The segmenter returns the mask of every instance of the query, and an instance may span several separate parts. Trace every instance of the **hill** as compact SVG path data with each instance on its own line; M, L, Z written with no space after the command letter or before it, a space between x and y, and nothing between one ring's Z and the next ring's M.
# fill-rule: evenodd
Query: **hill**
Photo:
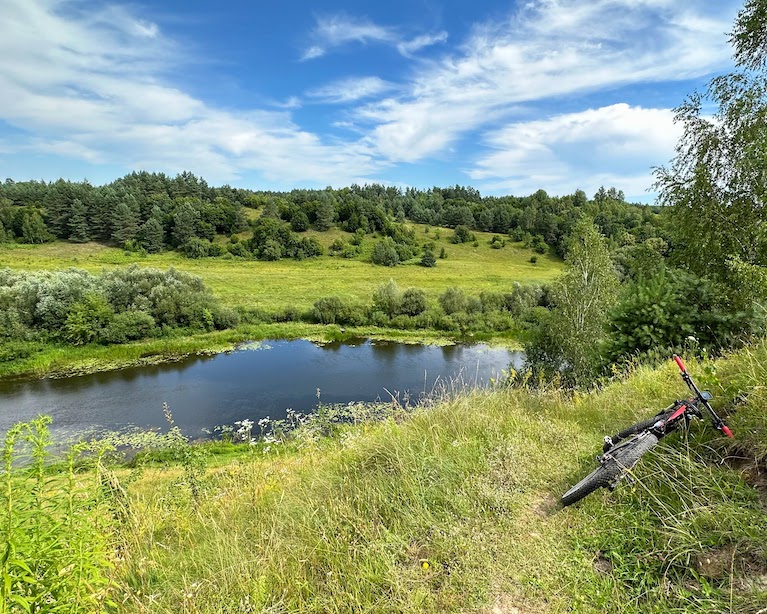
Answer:
M690 371L711 391L737 436L733 445L702 424L695 424L687 438L672 435L636 466L634 487L624 483L613 493L598 492L572 508L559 509L558 496L590 468L603 436L663 406L686 391L673 364L637 368L626 381L615 381L599 392L568 397L559 391L507 389L467 392L437 400L410 413L392 406L386 411L360 407L334 422L331 408L287 437L278 430L255 445L218 444L207 449L225 453L202 462L205 446L189 446L176 437L165 452L166 467L148 464L141 473L118 469L108 474L112 492L103 522L117 555L102 572L109 580L104 591L128 611L145 612L581 612L761 612L767 604L767 508L763 475L767 449L767 423L764 412L767 350L765 342L718 361L690 362ZM21 494L20 506L34 496Z

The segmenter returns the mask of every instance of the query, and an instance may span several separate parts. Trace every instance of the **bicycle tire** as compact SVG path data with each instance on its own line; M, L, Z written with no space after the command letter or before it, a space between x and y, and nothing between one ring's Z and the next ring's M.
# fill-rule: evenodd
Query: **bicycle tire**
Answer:
M631 469L643 455L658 443L658 439L653 433L645 432L622 444L610 452L611 457L566 492L561 499L563 506L571 505L598 489L612 484L619 475Z

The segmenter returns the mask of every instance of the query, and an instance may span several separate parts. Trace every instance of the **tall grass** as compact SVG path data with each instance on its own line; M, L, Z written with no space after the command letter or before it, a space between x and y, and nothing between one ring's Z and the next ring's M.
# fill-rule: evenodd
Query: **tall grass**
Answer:
M636 466L633 486L623 482L613 494L603 490L562 511L556 502L563 491L590 469L603 437L687 393L673 363L656 370L638 366L626 381L616 381L597 393L568 396L557 390L458 391L412 411L400 407L348 410L326 407L316 420L290 419L297 428L289 435L282 425L226 463L201 469L192 458L195 449L182 437L174 438L167 467L146 463L143 475L127 486L125 514L119 518L120 565L97 567L115 586L114 599L131 612L513 612L742 612L755 614L767 607L767 523L764 501L732 460L733 453L757 459L767 433L762 401L767 348L762 344L714 363L689 363L690 372L714 392L741 446L733 449L712 429L696 423L688 436L672 435ZM114 511L101 505L100 544L108 544ZM33 462L23 477L33 483L40 468ZM35 489L27 489L27 509L36 506ZM57 509L67 508L65 496Z
M76 465L86 445L72 446L66 457L65 470L61 473L51 473L46 465L50 445L49 418L41 417L27 423L20 423L11 428L6 435L3 448L2 507L0 514L0 543L4 544L0 577L0 612L100 612L117 606L112 597L114 537L102 489L103 469L101 463L102 451L97 451L92 461L94 469L83 474L76 472Z

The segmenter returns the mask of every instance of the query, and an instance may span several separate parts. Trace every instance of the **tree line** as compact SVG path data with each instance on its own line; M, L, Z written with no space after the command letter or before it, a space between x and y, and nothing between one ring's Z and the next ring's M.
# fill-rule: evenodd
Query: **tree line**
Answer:
M628 204L619 190L601 188L590 201L582 190L563 197L550 197L543 189L530 196L482 197L476 189L459 186L422 190L370 184L319 190L298 189L287 192L270 192L210 186L203 179L186 172L172 178L160 173L135 172L102 187L84 182L6 181L0 184L0 241L39 243L54 240L77 242L98 241L153 253L173 248L192 258L226 255L267 260L311 257L323 254L318 242L304 241L300 235L310 228L322 232L336 227L358 237L376 233L387 239L378 250L377 263L393 265L418 255L417 243L400 225L404 221L454 228L458 242L467 242L472 231L492 232L520 241L542 253L550 249L557 255L564 256L566 239L580 216L590 216L613 247L632 246L653 239L668 241L667 232L659 208ZM253 231L248 243L242 244L237 236L244 231ZM245 215L246 207L259 211L255 216ZM213 241L217 236L231 237L229 242ZM346 256L360 254L349 246Z

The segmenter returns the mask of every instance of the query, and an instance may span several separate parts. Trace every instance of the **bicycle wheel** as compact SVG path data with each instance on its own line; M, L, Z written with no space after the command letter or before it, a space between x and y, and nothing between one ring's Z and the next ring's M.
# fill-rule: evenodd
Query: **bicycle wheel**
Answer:
M623 473L631 469L645 453L658 443L658 439L653 433L645 432L621 444L609 452L610 457L600 466L567 491L561 498L562 504L566 506L578 501L599 488L611 485Z

